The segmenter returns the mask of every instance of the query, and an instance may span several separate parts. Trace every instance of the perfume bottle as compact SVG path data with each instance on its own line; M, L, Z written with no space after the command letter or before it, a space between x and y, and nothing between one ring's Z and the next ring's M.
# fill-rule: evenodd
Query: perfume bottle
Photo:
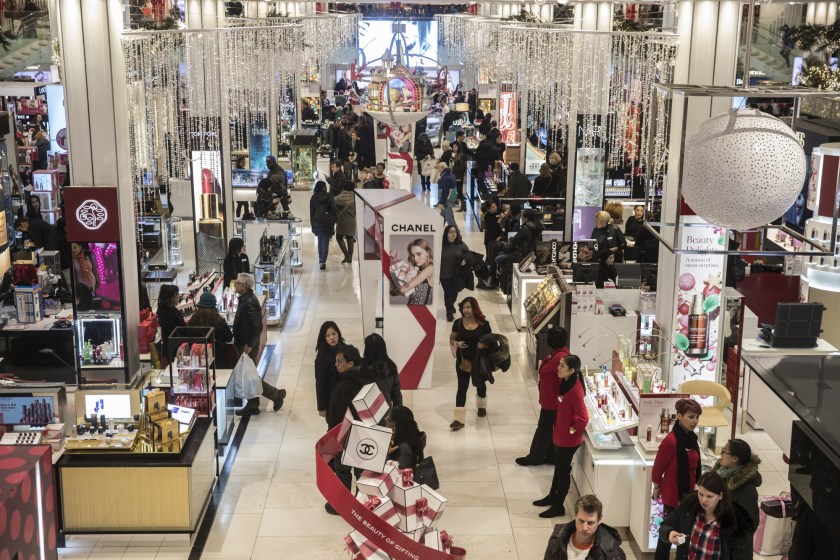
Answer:
M659 434L665 434L668 432L669 422L669 417L666 408L663 408L661 414L660 419Z
M709 318L703 309L703 294L695 294L693 298L690 313L688 318L689 342L689 346L685 353L688 356L702 356L706 354L708 350L708 336Z

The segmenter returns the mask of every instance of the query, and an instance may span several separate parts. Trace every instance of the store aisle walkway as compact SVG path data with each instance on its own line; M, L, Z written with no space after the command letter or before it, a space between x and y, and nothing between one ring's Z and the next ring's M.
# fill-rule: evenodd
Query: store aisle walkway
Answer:
M289 391L284 408L278 413L266 412L250 419L221 503L201 557L206 559L337 560L347 557L342 540L350 528L341 518L328 515L314 479L314 443L327 427L315 408L313 361L318 330L323 320L337 321L347 341L362 348L358 274L351 265L340 265L340 253L334 242L325 273L317 270L315 240L307 228L303 238L305 264L286 326L281 332L270 331L269 342L276 345L266 380ZM450 500L441 524L475 560L533 560L542 558L553 524L569 521L569 517L547 520L536 517L543 508L532 507L531 501L545 495L551 480L551 466L523 468L515 465L514 459L527 451L539 409L536 386L524 353L524 335L516 331L501 292L476 290L475 294L494 329L510 338L514 362L509 372L498 375L488 390L488 417L477 419L473 388L467 401L467 427L455 434L449 431L456 387L454 364L447 344L450 325L440 309L432 389L404 393L406 405L413 409L421 430L428 434L427 454L434 455L441 481L440 492ZM153 535L118 536L70 536L60 558L159 560L187 560L190 550L186 537ZM762 467L765 482L760 493L773 495L786 488L786 472L781 461L765 461ZM455 214L468 246L483 253L482 236L470 213ZM294 191L292 212L308 219L308 194ZM758 450L775 447L761 432L755 436ZM435 203L436 195L421 195L417 180L413 190L427 203ZM627 559L635 559L626 542Z

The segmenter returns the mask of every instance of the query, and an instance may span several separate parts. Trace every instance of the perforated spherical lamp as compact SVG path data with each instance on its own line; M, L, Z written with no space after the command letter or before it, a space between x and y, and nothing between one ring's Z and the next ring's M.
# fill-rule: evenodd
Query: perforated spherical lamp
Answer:
M755 109L742 109L718 115L701 124L697 132L686 141L682 190L685 201L697 215L712 224L737 230L746 230L766 225L781 216L792 206L802 189L806 174L806 158L802 147L794 132L781 120Z

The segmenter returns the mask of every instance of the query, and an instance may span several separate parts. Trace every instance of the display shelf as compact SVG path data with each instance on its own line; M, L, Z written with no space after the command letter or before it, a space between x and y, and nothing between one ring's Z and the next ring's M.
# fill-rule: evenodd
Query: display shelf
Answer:
M169 385L174 404L195 408L197 414L204 416L213 416L215 405L215 387L214 330L208 327L176 327L170 336L170 348L176 349L170 360Z
M570 294L570 290L559 270L555 268L553 272L547 275L524 301L525 312L527 317L529 330L536 333L544 328L561 306L565 294Z
M290 266L294 269L301 269L303 264L301 238L302 234L302 219L297 218L289 222L290 256ZM294 278L291 279L294 283Z

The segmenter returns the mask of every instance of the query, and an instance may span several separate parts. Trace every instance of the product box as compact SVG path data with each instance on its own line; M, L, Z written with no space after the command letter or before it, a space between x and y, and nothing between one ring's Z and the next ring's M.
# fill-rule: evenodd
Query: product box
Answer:
M179 423L176 419L170 418L169 418L152 423L153 442L156 444L161 444L166 443L180 438L180 432Z
M373 426L378 424L388 411L388 406L383 395L375 383L371 383L364 386L355 397L352 403L361 421L368 426Z
M433 530L425 532L423 539L423 544L428 547L438 551L444 551L443 545L439 531Z
M418 516L418 506L422 512L428 503L423 499L421 487L413 481L413 475L410 468L400 471L400 477L394 487L390 490L389 495L394 504L400 519L397 527L404 532L414 531L424 527L421 516Z
M166 393L160 389L155 389L150 391L144 396L145 412L150 415L167 411L166 402ZM157 418L153 418L153 420L157 420Z
M412 531L401 531L402 534L408 537L417 542L421 542L424 535L425 530L422 526Z
M40 322L43 318L43 300L41 288L40 284L36 284L31 286L15 286L14 291L14 296L16 312L16 320L20 323L35 323Z
M448 502L444 497L427 485L421 485L422 498L426 500L425 508L423 512L422 521L423 525L427 528L434 529L443 514Z
M359 421L353 420L351 424L347 442L342 457L342 463L347 466L356 467L380 473L384 471L393 431L389 428L378 426L368 426Z
M148 418L149 422L158 422L170 417L171 413L167 410L157 412L153 412L146 415Z
M181 443L180 439L175 439L175 440L160 444L155 445L155 451L158 452L173 453L177 453L181 451Z
M356 499L360 502L368 509L384 521L393 526L397 526L399 520L399 516L393 503L390 498L386 497L369 496L361 492L357 493Z
M389 461L383 468L383 473L378 473L365 470L357 480L356 485L358 491L368 496L387 497L390 491L397 482L400 475L396 466Z
M348 548L354 555L353 559L362 558L370 560L390 560L391 557L365 538L363 534L354 530L345 539Z

